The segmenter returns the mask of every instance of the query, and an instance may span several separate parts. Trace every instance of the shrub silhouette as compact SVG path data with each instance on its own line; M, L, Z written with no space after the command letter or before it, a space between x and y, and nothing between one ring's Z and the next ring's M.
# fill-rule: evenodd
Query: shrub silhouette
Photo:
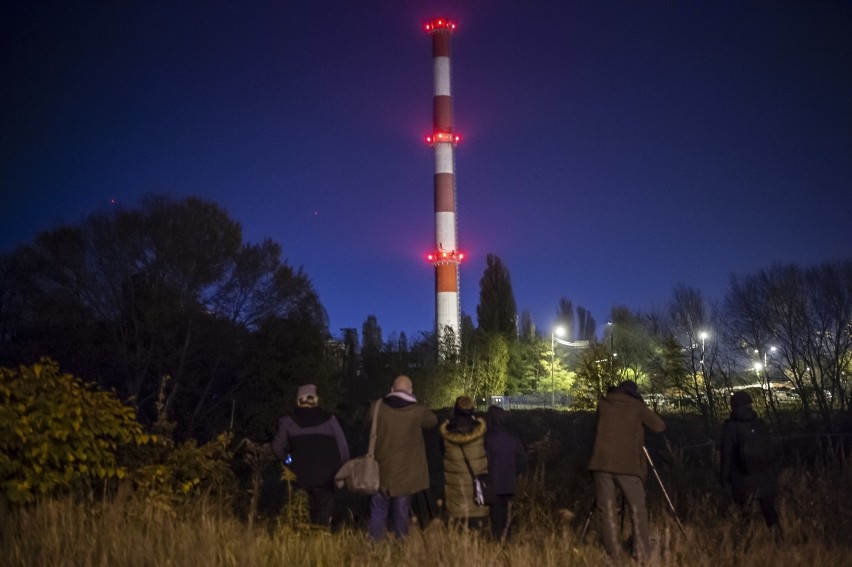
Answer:
M147 443L150 439L136 419L135 409L123 404L111 393L94 390L80 379L70 374L60 372L58 363L43 357L38 363L13 369L0 367L0 452L0 495L11 503L31 502L36 495L49 494L87 485L96 479L123 478L128 472L117 462L116 453L125 447Z

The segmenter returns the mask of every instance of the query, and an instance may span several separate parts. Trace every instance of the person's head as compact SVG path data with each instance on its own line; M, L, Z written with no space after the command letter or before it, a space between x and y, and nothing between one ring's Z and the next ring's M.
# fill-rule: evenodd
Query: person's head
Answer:
M316 388L316 386L312 384L307 384L299 387L297 393L297 407L316 407L318 404L318 398Z
M408 394L413 394L413 385L411 380L408 376L404 375L398 375L395 379L392 385L391 392L404 392Z
M637 399L642 400L641 394L639 393L638 386L635 381L629 380L625 380L618 385L618 389L623 392Z
M735 409L752 405L752 399L750 395L746 392L742 391L738 391L733 393L731 397L731 408Z
M459 416L472 416L474 409L474 403L472 399L468 396L461 396L456 399L453 411L454 415Z
M504 409L496 405L490 405L486 412L486 423L489 429L493 429L503 427L506 425L506 413Z

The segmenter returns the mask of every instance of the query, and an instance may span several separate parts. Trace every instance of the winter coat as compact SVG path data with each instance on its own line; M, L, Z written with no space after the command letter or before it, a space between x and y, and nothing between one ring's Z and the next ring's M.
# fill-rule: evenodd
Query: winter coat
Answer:
M751 473L746 471L739 458L738 440L741 430L750 428L752 422L761 420L750 405L732 408L730 419L726 420L722 427L720 453L720 481L723 487L730 488L735 502L744 503L750 498L764 498L773 497L775 493L775 472L771 466L762 471Z
M272 451L279 460L284 460L288 454L292 457L292 462L288 465L297 478L296 485L303 488L309 488L331 485L336 472L349 457L349 450L347 442L337 419L332 415L316 407L297 407L291 416L282 417L279 421L279 427L272 443Z
M655 432L665 431L665 423L656 413L646 406L640 397L635 397L620 389L611 392L598 403L597 411L596 434L592 456L588 466L589 470L640 477L644 481L647 475L647 463L643 448L644 444L644 426Z
M517 476L526 470L526 454L519 438L504 427L491 428L485 434L485 446L487 458L487 464L493 495L514 495L517 490Z
M444 444L444 465L445 503L449 516L459 518L476 518L489 516L488 506L478 506L474 501L474 482L465 460L467 458L474 475L479 475L488 472L488 466L484 443L484 438L487 428L483 418L462 417L443 422L438 429ZM469 420L469 426L462 428L456 426L460 419Z
M392 497L411 495L429 488L429 479L423 434L423 430L437 425L437 416L411 396L398 392L393 392L381 400L372 403L369 414L370 421L376 403L381 403L377 419L377 433L374 455L379 464L380 476L380 490Z

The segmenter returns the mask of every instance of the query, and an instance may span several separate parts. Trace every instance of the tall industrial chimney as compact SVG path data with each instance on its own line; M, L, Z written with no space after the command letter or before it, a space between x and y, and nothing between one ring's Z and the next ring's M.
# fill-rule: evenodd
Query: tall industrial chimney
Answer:
M426 140L434 149L435 163L434 178L435 228L435 250L427 257L435 265L436 327L439 349L446 344L448 334L452 332L454 347L458 348L460 341L459 265L463 255L458 251L456 235L456 205L454 167L454 154L459 138L453 130L450 61L450 41L452 32L456 29L456 23L444 18L431 20L425 24L425 30L432 38L434 88L433 99L433 130Z

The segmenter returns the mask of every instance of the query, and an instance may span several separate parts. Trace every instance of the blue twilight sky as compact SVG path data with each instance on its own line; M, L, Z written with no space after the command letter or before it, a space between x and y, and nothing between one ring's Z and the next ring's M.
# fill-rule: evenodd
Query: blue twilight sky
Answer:
M677 283L698 287L710 300L721 300L731 273L746 274L786 261L807 265L852 257L852 3L845 1L456 1L129 0L74 2L0 2L0 211L0 254L31 240L35 233L108 206L111 199L131 207L145 194L194 195L221 203L242 226L248 242L268 237L282 244L287 262L304 268L319 292L335 335L375 314L385 336L404 330L411 340L434 327L434 275L424 256L434 241L433 153L422 143L432 124L432 43L421 27L429 17L448 16L457 20L452 59L455 126L463 138L456 155L458 240L468 259L461 269L461 309L474 318L486 253L496 253L509 268L519 310L529 309L541 333L549 333L560 296L591 311L601 330L614 304L644 310L665 304Z

